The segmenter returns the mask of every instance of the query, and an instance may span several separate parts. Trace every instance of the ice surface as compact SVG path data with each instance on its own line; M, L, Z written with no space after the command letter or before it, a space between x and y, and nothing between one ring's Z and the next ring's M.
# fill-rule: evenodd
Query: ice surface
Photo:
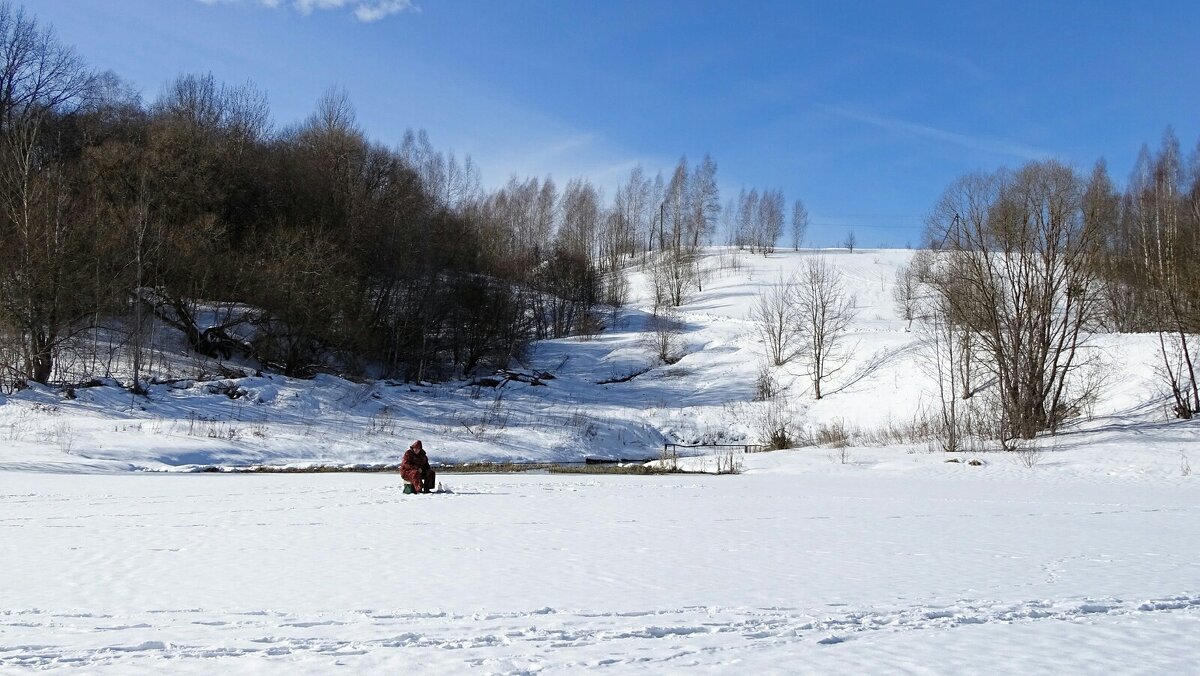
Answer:
M902 472L872 464L842 473L840 465L787 451L739 476L586 477L553 475L462 475L449 478L455 493L434 498L402 495L396 476L374 474L228 475L61 475L0 473L0 599L0 670L73 666L91 673L327 673L339 664L356 673L558 673L581 670L662 673L689 667L712 673L879 672L961 673L969 671L1039 673L1189 672L1194 666L1200 622L1200 547L1194 486L1188 481L1043 473L1032 481L1027 470L998 472L925 460Z

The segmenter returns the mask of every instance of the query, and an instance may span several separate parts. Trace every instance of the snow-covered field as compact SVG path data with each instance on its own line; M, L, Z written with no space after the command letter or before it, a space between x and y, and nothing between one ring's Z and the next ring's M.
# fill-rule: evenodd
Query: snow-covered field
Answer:
M656 458L664 442L757 443L763 402L752 401L763 347L748 316L756 294L817 252L783 252L766 258L714 250L706 259L714 275L680 311L682 359L671 365L656 364L646 340L650 290L643 275L633 274L634 297L616 328L593 338L542 343L523 369L555 375L542 386L417 385L263 377L154 385L147 399L113 386L78 389L76 400L42 387L0 398L0 672L72 666L80 673L331 673L341 664L347 673L556 673L588 667L607 671L781 673L1195 673L1200 651L1200 502L1190 464L1200 465L1200 425L1167 420L1153 371L1154 345L1150 336L1099 336L1092 342L1107 383L1100 398L1035 456L978 452L951 463L925 443L805 449L743 456L744 473L734 476L446 475L447 496L402 496L395 474L228 475L189 472L210 465L395 463L412 439L422 438L434 461ZM920 331L906 332L890 301L894 275L911 251L825 252L859 302L849 342L855 354L819 403L812 400L800 363L776 369L791 419L808 431L839 422L878 442L873 430L910 423L936 401L921 361ZM163 377L186 378L193 358L182 355Z
M741 476L589 477L550 475L448 476L452 495L404 496L392 475L84 475L0 474L0 671L79 666L82 673L359 673L560 673L588 668L609 672L673 673L687 666L704 673L1194 673L1200 648L1200 508L1189 480L1113 470L1111 475L1079 473L1069 463L1030 470L1001 460L981 467L943 463L935 456L861 451L854 466L800 451L756 456Z

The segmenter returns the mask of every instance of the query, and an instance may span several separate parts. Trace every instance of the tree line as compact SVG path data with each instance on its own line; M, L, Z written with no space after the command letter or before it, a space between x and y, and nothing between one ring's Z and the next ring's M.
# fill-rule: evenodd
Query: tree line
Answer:
M724 224L714 159L681 160L667 179L635 167L610 200L587 179L514 178L498 189L485 192L472 159L436 150L425 131L408 131L397 148L367 138L345 91L329 90L304 121L276 129L264 93L251 83L226 85L205 74L180 75L149 103L114 73L94 72L74 50L17 6L0 2L0 367L0 387L121 375L137 390L181 335L188 354L228 358L239 354L262 369L301 377L324 371L409 380L438 380L519 361L534 341L595 332L628 298L625 270L633 263L655 269L667 305L679 305L701 282L695 254ZM770 252L783 232L783 193L752 190L741 194L727 225L731 243ZM808 213L796 202L793 240L798 248Z
M1170 128L1155 152L1144 146L1124 190L1117 188L1102 160L1085 174L1057 160L1032 161L1018 168L963 175L947 187L927 218L924 243L910 264L897 271L892 294L900 317L923 332L918 359L935 383L935 411L919 411L910 432L935 437L946 451L962 450L982 441L998 441L1003 449L1019 450L1039 434L1057 432L1067 420L1086 414L1106 385L1108 357L1092 338L1101 333L1150 334L1154 340L1153 368L1170 416L1189 419L1200 413L1200 383L1197 379L1200 326L1200 144L1188 162ZM767 444L790 443L789 422L773 370L800 358L816 399L822 398L823 384L846 364L850 355L841 343L856 308L837 271L817 256L790 278L777 280L762 292L751 312L766 356L756 382L757 398L769 402L761 427Z
M1104 380L1102 354L1091 338L1104 332L1145 333L1155 336L1155 376L1162 384L1172 416L1189 419L1200 412L1196 365L1200 322L1200 147L1190 163L1185 161L1174 133L1168 128L1157 151L1143 147L1126 187L1118 190L1102 160L1087 175L1056 160L1033 161L1017 169L967 175L950 184L928 218L925 246L897 276L894 298L904 318L921 321L929 335L930 370L939 384L942 437L949 450L956 450L967 436L983 434L1010 446L1059 427L1093 403ZM969 401L987 392L982 418Z

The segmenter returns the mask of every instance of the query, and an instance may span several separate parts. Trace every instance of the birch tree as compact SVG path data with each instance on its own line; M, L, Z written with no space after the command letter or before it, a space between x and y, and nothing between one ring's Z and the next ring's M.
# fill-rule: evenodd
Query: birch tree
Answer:
M49 28L42 28L22 10L0 3L0 241L6 242L0 254L0 313L19 343L22 356L21 377L45 384L52 377L56 353L89 309L81 306L75 278L79 275L81 250L86 247L86 235L73 211L76 192L72 185L72 170L64 158L63 138L49 129L58 120L74 115L87 101L94 79L72 49L61 44Z
M798 252L805 238L809 224L809 215L807 209L802 200L798 199L793 202L791 225L791 238L794 251Z
M801 331L805 338L804 353L815 398L819 400L823 397L822 385L846 365L849 355L844 348L844 338L850 323L856 314L854 297L847 291L842 281L840 273L822 258L810 258L801 270L795 295L795 304Z

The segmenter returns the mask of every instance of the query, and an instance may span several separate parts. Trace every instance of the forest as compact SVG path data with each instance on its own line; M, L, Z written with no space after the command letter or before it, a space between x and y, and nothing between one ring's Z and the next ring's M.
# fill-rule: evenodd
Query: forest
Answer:
M677 305L694 277L689 255L713 237L720 213L714 161L707 156L693 167L683 158L668 180L634 169L610 201L587 179L573 179L560 188L552 178L512 179L499 190L484 191L472 160L435 150L425 131L407 131L396 149L374 143L357 126L348 94L331 88L301 123L274 129L265 94L250 84L225 85L207 74L181 75L148 104L116 74L90 71L83 59L22 10L0 5L0 141L3 145L0 213L0 381L7 390L27 382L68 383L119 372L130 376L135 390L155 358L164 326L185 336L191 350L212 356L242 353L266 370L302 377L323 371L380 378L438 380L518 360L533 341L601 329L600 304L615 308L624 302L623 265L668 251ZM744 192L737 208L738 243L769 250L780 237L785 216L781 191Z
M304 378L319 373L381 379L440 381L519 363L538 340L599 334L628 300L628 270L645 269L655 282L655 315L668 315L706 280L696 253L715 243L769 255L780 245L800 249L810 221L805 204L774 188L746 188L722 203L714 158L683 159L666 175L635 167L610 197L586 178L514 177L497 189L486 190L473 160L436 149L425 131L408 130L396 148L374 142L358 125L348 92L330 88L302 122L276 127L265 94L251 83L225 84L204 73L180 75L148 102L116 73L99 72L23 9L3 3L0 19L0 391L37 383L71 386L97 377L119 377L137 393L178 335L195 354L242 358L262 371ZM1051 158L958 179L931 208L923 250L896 285L907 315L939 328L949 391L971 394L980 366L999 383L1007 436L1026 437L1055 426L1087 392L1072 384L1080 342L1096 332L1151 332L1160 338L1162 371L1180 418L1200 413L1194 337L1200 330L1200 164L1167 129L1156 151L1144 148L1124 187L1116 185L1102 160L1086 173Z

